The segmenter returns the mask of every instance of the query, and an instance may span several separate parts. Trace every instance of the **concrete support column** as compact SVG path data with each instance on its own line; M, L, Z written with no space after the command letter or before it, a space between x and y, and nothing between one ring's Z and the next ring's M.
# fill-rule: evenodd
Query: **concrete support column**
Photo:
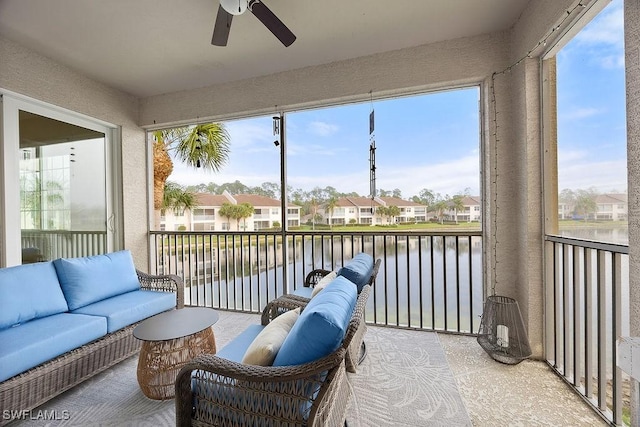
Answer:
M521 258L524 272L522 279L524 283L518 295L522 305L526 306L523 315L528 334L534 358L544 358L543 332L544 318L544 243L542 237L544 233L543 225L544 221L542 177L543 173L543 153L541 127L541 70L539 58L531 58L523 61L524 83L524 108L526 120L523 124L523 135L525 139L526 149L525 154L526 174L523 178L526 185L526 198L522 202L524 231L522 236L525 242L525 247Z
M640 192L640 0L625 0L625 50L626 84L627 122L628 190L629 233L630 293L630 303L631 327L630 332L632 336L640 336L640 243Z
M624 0L625 55L626 81L627 127L628 185L629 244L629 282L630 294L629 298L630 314L630 333L632 337L640 337L640 0ZM632 425L639 425L640 415L637 381L632 388Z
M540 67L538 58L530 58L505 72L495 75L489 82L489 125L490 135L485 172L490 176L487 204L490 221L485 225L488 235L488 269L493 270L493 277L487 277L488 292L517 299L529 338L534 358L543 358L543 307L542 196L541 181L542 171L540 123Z

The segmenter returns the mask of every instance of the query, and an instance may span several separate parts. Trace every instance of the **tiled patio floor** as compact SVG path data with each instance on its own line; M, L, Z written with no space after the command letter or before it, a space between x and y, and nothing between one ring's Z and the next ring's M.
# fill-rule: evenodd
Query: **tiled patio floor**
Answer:
M444 349L472 421L475 426L603 426L608 425L542 361L526 360L516 365L507 365L494 361L480 346L473 337L443 334L439 334L440 341Z

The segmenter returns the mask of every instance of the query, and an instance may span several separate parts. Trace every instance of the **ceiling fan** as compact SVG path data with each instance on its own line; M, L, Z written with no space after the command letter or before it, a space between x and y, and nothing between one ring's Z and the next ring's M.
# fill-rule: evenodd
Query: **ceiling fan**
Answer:
M217 13L212 40L212 44L218 46L226 46L228 39L233 16L242 14L248 9L287 47L291 45L297 38L276 15L260 0L220 0L220 4Z

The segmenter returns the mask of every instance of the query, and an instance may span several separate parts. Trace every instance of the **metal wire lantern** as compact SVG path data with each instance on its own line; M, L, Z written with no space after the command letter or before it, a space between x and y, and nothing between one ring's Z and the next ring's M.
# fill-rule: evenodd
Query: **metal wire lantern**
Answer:
M509 297L493 295L488 297L485 303L477 341L486 352L495 360L502 363L514 365L531 356L531 348L517 301Z

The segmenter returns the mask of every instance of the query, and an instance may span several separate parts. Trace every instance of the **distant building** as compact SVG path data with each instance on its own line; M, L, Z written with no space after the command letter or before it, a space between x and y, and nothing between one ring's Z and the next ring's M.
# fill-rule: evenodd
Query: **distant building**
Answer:
M596 196L596 220L616 220L623 221L628 219L628 213L627 194L613 193L608 194L604 194Z
M623 193L608 193L595 196L596 211L583 215L576 214L575 204L558 202L558 219L581 219L598 220L625 221L628 217L628 211L627 194Z
M464 196L462 199L463 208L457 211L454 209L450 209L445 212L445 216L450 220L456 220L460 222L479 222L481 219L481 201L480 196Z
M419 222L423 222L427 220L427 206L415 202L392 197L376 197L373 199L366 197L344 197L338 199L336 205L333 210L329 211L324 207L319 209L319 213L323 216L325 224L338 225L342 225L351 223L362 224L370 224L380 225L392 223ZM382 206L386 207L393 206L397 206L400 211L399 215L392 218L379 214L377 208Z
M204 193L196 193L198 207L191 211L177 212L168 209L161 218L160 229L175 231L181 230L192 231L255 231L274 227L274 223L282 224L280 200L270 198L265 196L248 194L232 195L226 191L220 195ZM218 211L226 203L237 204L248 203L255 209L252 215L239 221L221 216ZM287 209L287 226L296 227L300 225L300 207L290 203Z

